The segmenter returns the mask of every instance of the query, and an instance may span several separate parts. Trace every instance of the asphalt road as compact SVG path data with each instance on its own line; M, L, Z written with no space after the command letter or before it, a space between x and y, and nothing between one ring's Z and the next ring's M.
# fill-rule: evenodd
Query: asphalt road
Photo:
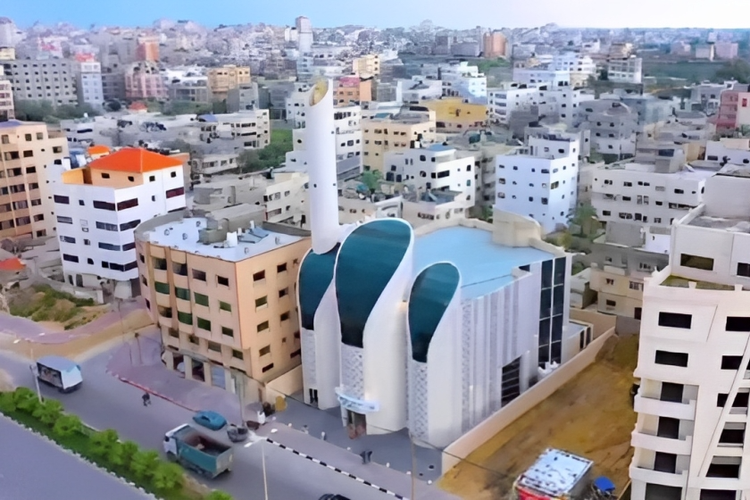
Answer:
M84 379L82 389L70 394L61 394L49 387L42 386L43 395L61 400L67 410L78 415L88 424L99 429L114 428L122 438L133 440L145 448L161 450L164 432L191 421L192 413L169 402L153 397L151 406L143 407L141 400L141 391L106 374L106 363L111 353L104 353L81 363ZM209 487L222 489L233 495L236 500L265 500L262 468L262 457L264 453L267 474L268 500L318 500L324 493L337 493L355 500L385 500L394 498L348 477L262 441L247 448L243 444L236 445L233 471L208 482ZM13 377L15 384L35 387L26 361L0 354L0 366ZM217 432L214 436L226 441L225 432Z
M78 499L145 500L147 496L107 473L101 471L3 417L0 417L0 435L2 439L0 446L0 500Z

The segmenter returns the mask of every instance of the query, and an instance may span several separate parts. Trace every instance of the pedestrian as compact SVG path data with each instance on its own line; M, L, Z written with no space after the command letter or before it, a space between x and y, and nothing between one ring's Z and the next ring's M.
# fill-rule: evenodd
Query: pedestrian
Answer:
M324 441L326 441L326 433L327 432L323 431L321 433L321 439Z
M303 425L302 431L306 434L309 434L309 430L307 425Z
M149 406L151 403L150 394L146 392L142 395L143 406Z

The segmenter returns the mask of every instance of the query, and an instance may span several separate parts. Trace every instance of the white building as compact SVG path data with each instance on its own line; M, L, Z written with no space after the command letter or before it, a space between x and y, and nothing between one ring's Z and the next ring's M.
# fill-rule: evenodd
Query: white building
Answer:
M513 112L518 111L527 111L531 109L531 106L538 104L539 94L539 90L537 86L533 84L527 84L512 82L507 82L499 88L492 88L488 89L488 109L490 113L491 120L496 123L507 124Z
M256 109L254 110L245 110L235 113L207 115L199 117L200 127L200 137L201 141L216 140L233 140L236 149L262 149L270 144L270 122L268 109Z
M565 124L569 127L574 127L579 125L585 118L585 113L582 105L587 102L595 99L594 94L586 90L567 88L549 88L544 86L539 89L538 104L539 113L543 116L557 117L560 122Z
M566 226L576 207L576 202L580 143L579 139L561 135L530 136L528 146L508 155L498 155L495 160L497 197L495 204L495 209L530 217L538 222L545 233L554 232L560 226Z
M571 87L571 76L569 71L563 70L556 70L539 67L523 68L525 67L517 67L513 69L513 81L527 85L531 84L548 85L552 88L567 87Z
M440 66L438 79L442 81L443 91L442 96L461 97L470 101L468 102L483 104L487 102L487 79L485 75L479 72L478 67L469 65L467 61L463 61L445 66Z
M312 52L313 40L313 33L311 21L307 17L301 16L295 20L296 30L296 37L300 54L306 54Z
M705 159L708 161L724 163L730 163L740 165L745 165L750 164L750 139L744 138L723 138L718 141L708 141L706 145L706 150Z
M607 74L608 80L617 83L641 84L643 75L642 72L642 58L631 56L631 57L620 59L610 59L607 65Z
M706 182L704 203L686 214L672 227L670 265L650 278L645 286L638 361L635 377L640 378L640 388L633 405L638 415L631 443L635 450L630 471L633 499L684 500L736 500L750 496L750 477L748 473L747 433L750 384L747 368L750 362L750 257L750 198L746 197L750 186L750 172L747 167L728 166Z
M596 76L596 66L592 58L588 55L572 52L566 52L566 53L555 55L552 59L549 69L556 71L568 71L570 74L571 86L575 87L586 86L588 81L589 77Z
M591 148L601 154L617 155L618 159L635 155L637 134L640 129L638 124L639 118L638 113L617 99L599 99L587 102L583 108L586 123L590 130Z
M133 290L138 290L138 270L133 231L140 223L160 215L186 208L182 163L178 160L141 149L125 148L90 163L84 167L67 171L62 176L62 181L53 185L55 212L65 279L70 285L95 288L111 286L116 297L130 298Z
M439 99L443 94L443 82L439 80L423 77L425 76L413 76L411 80L399 80L402 84L402 95L401 99L404 103L413 104L418 104L424 100Z
M104 101L102 82L101 64L96 61L93 60L89 61L83 61L77 62L75 67L78 98L78 102L81 104L85 103L90 105L96 109L101 109L103 105Z

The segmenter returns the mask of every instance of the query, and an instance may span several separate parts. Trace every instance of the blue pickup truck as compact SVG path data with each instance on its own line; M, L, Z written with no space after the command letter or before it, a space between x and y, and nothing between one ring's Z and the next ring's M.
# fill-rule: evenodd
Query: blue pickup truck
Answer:
M231 446L215 440L201 433L187 423L166 433L163 445L168 458L179 463L186 468L192 470L205 477L212 479L224 472L231 471L233 460L233 451Z

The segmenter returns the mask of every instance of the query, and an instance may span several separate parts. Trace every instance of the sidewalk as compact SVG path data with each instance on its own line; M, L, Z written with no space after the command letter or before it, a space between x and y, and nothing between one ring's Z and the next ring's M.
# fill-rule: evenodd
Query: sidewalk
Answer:
M411 477L404 473L412 470L412 447L406 431L380 435L366 435L354 440L349 439L338 409L323 411L310 407L295 399L287 396L287 409L272 416L259 434L341 470L365 478L406 498L411 498ZM237 397L223 389L207 386L201 382L184 379L178 372L169 370L161 363L159 342L155 338L141 337L138 347L134 341L117 350L108 363L107 372L119 379L189 410L212 410L220 413L231 422L241 422ZM422 498L448 499L454 497L433 486L427 486L426 481L435 481L440 477L441 451L413 446L416 459L416 482L425 492ZM372 450L372 463L363 465L359 454L363 450ZM246 416L254 411L253 405L247 405ZM322 431L326 431L326 442L321 439ZM270 434L272 428L279 429L275 434ZM300 431L306 425L308 433Z

